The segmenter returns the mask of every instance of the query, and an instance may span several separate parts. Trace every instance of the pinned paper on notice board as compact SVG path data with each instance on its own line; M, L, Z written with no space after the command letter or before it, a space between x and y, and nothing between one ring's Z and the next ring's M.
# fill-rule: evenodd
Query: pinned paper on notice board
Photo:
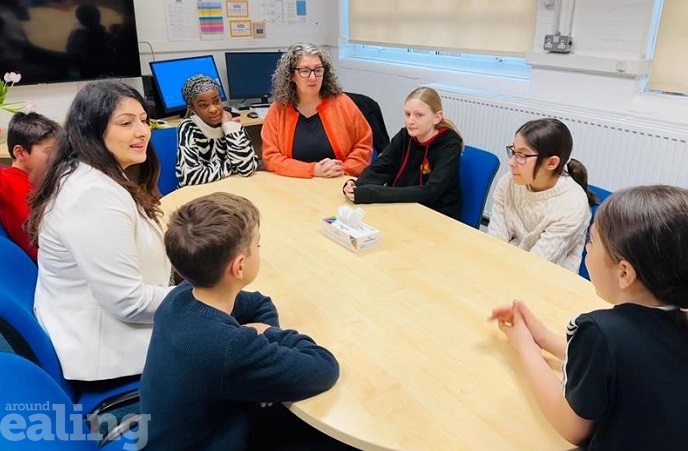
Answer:
M248 1L239 1L227 0L226 5L227 17L249 17L249 8Z
M229 20L230 36L233 37L248 38L252 37L252 28L250 20Z

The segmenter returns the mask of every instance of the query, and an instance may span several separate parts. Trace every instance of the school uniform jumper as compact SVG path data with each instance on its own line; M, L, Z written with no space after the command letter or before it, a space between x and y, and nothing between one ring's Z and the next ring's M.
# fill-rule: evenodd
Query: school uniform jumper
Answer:
M32 261L36 261L37 255L37 249L31 242L23 227L29 216L30 211L28 203L28 198L32 188L29 178L27 173L17 167L0 168L0 223L7 233L8 237L31 257Z
M406 129L402 128L392 139L389 145L369 167L357 178L354 193L355 204L403 202L416 202L456 219L460 218L461 196L459 185L459 170L460 156L463 146L462 137L452 129L441 128L436 135L425 142L421 142L409 135Z
M333 386L339 375L338 363L330 352L319 346L310 338L295 331L279 329L278 313L271 299L257 292L239 292L231 315L200 302L193 295L191 284L182 283L164 300L155 316L155 325L140 388L142 413L151 415L146 450L245 450L251 426L249 416L259 402L281 402L305 399L327 390ZM261 334L257 334L254 328L240 326L253 321L272 325Z

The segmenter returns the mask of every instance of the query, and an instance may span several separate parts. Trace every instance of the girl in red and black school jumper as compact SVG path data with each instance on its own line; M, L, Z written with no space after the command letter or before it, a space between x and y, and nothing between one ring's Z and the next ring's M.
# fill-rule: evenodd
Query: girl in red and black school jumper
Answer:
M459 188L459 161L463 146L463 141L455 125L444 117L440 97L436 91L427 87L419 87L412 91L405 100L404 109L405 126L392 139L376 160L361 173L357 180L351 179L346 182L343 189L345 196L356 204L406 202L417 202L458 220L461 206L461 196Z

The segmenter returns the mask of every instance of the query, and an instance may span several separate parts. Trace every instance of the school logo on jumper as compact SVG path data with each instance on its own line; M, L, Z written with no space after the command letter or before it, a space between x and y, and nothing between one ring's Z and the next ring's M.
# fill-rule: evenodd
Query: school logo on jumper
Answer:
M423 175L427 175L430 174L431 170L431 166L429 161L427 158L423 160L421 167L421 172Z
M52 404L47 401L43 403L8 403L4 405L4 411L0 411L0 434L5 440L14 442L29 441L35 442L42 441L46 442L45 448L50 450L50 442L83 441L89 440L98 443L105 439L110 440L126 440L121 449L132 451L143 448L147 444L148 436L148 424L151 415L128 414L120 418L110 413L84 415L81 411L81 405L74 405L72 413L67 414L65 404ZM90 431L87 425L95 425L95 431Z

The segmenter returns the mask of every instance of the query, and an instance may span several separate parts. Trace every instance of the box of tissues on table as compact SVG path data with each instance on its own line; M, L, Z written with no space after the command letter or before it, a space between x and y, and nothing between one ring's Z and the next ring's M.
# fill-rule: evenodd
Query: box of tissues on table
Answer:
M380 245L380 231L362 222L364 211L360 208L353 209L344 205L338 209L336 217L329 217L322 220L321 232L326 236L350 250L354 252L360 252L376 248Z

